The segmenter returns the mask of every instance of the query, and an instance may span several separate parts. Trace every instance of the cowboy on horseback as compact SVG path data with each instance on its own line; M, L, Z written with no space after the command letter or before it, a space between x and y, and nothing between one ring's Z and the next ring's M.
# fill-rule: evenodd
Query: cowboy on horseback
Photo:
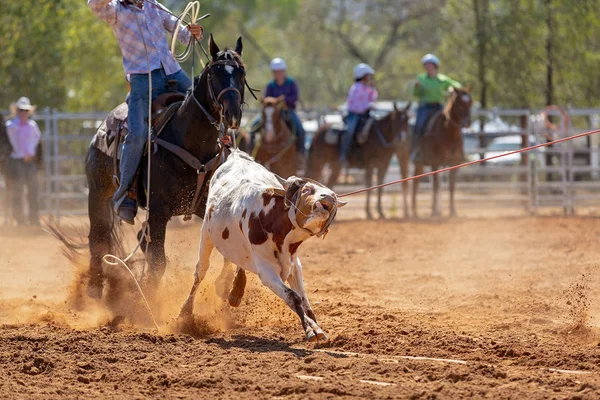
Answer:
M426 72L419 74L413 88L413 95L418 98L419 104L414 131L415 140L412 141L411 157L414 160L418 143L425 132L428 123L432 116L443 109L443 105L447 91L450 87L461 88L461 84L445 75L438 73L439 63L439 59L433 54L426 54L421 61Z
M273 75L273 79L267 86L265 92L265 97L270 97L277 98L283 95L286 107L283 116L287 123L288 122L292 131L296 136L296 149L299 154L304 155L305 151L305 138L306 134L301 121L296 112L296 109L299 96L299 89L295 80L287 75L287 65L284 59L280 58L274 58L269 65ZM263 126L262 116L260 113L251 123L251 145L253 148L256 134Z
M351 87L348 94L347 101L348 113L346 117L346 124L347 128L342 137L340 156L340 162L343 167L347 167L347 158L351 147L355 132L361 120L368 117L373 104L378 98L378 92L374 85L374 69L369 65L365 63L360 63L354 69L354 76L355 82Z
M129 193L140 163L147 138L148 102L149 68L153 87L152 100L165 92L168 81L176 81L178 92L186 92L193 83L176 61L167 44L165 30L173 33L177 27L178 19L156 0L88 0L88 5L95 14L111 26L121 48L124 68L130 83L128 122L128 133L124 141L120 167L119 187L113 197L115 211L119 218L133 225L138 205ZM192 36L200 41L203 36L203 28L196 24L189 24L186 29L182 24L179 39L184 44L188 44Z

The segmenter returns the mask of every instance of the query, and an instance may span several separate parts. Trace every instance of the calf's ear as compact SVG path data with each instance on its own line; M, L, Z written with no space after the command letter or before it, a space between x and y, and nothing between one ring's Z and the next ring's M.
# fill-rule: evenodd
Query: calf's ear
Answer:
M306 180L293 176L287 179L283 185L286 192L285 194L286 206L288 208L295 203L296 196L304 184L306 184Z

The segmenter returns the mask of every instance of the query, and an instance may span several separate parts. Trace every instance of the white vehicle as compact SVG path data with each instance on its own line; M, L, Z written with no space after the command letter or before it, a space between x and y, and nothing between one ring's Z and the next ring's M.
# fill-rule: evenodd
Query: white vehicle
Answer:
M513 151L518 150L522 148L522 135L510 135L508 136L502 136L494 138L487 147L485 153L485 158L501 155ZM518 153L491 160L486 162L487 165L494 166L516 166L520 165L522 153ZM534 157L538 154L543 153L543 148L528 152L530 153L530 157ZM535 138L531 136L530 137L527 145L530 146L535 145ZM544 163L544 157L539 157L540 162Z

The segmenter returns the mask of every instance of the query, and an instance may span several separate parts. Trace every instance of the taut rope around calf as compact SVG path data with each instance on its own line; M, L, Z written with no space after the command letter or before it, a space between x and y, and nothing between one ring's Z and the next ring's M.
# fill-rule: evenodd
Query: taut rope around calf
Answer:
M536 149L549 146L560 143L600 133L600 129L586 132L572 136L532 146L490 157L440 169L433 171L410 177L397 180L390 182L361 189L338 195L339 198L354 195L373 190L422 178L454 170L500 158L515 154L527 152Z

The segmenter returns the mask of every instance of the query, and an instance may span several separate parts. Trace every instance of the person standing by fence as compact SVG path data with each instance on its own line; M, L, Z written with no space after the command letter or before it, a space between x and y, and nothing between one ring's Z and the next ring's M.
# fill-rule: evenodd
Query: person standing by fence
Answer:
M6 123L6 130L12 148L12 152L6 166L8 178L12 214L18 225L39 225L38 186L36 155L36 151L41 139L41 133L36 122L30 118L35 108L27 97L22 97L14 104L10 106L15 116ZM23 200L25 188L27 188L27 201L29 213L26 221Z

